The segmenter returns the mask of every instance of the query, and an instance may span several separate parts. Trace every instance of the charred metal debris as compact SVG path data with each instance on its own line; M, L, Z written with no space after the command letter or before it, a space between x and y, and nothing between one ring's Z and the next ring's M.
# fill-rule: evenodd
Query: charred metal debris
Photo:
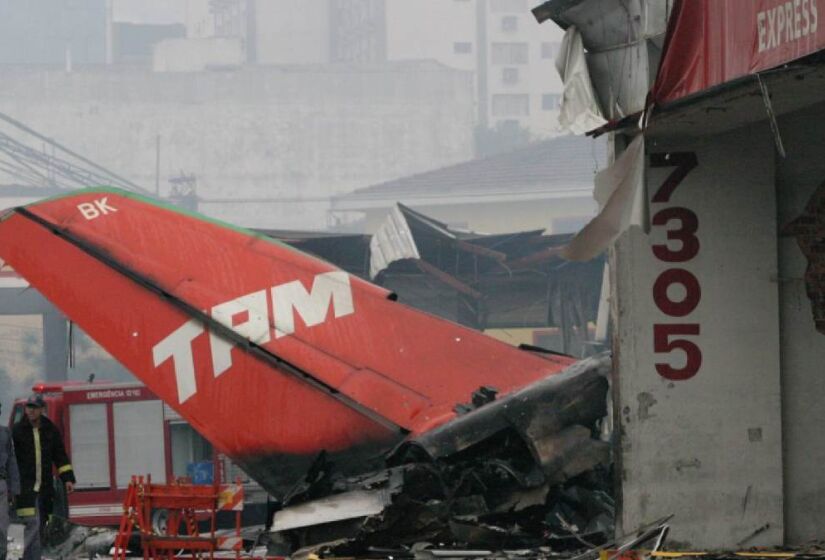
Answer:
M370 551L418 546L423 543L497 550L545 547L563 552L602 545L613 535L615 510L612 495L612 465L609 432L605 429L610 358L604 354L578 362L564 372L506 396L498 397L493 387L480 388L462 408L463 414L450 424L408 440L385 457L386 468L358 477L341 477L324 454L319 456L303 481L287 495L273 518L271 541L291 550L336 541L325 549L329 554L364 554Z

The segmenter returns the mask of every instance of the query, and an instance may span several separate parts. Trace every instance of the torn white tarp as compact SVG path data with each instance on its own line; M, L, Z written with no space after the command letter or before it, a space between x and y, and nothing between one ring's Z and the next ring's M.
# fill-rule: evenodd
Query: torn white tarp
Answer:
M391 211L385 222L381 225L370 241L370 278L373 279L392 262L404 259L416 259L421 258L406 219L399 207L395 206Z
M643 224L646 205L643 183L644 157L644 139L640 133L615 162L595 176L594 196L599 206L599 212L571 241L560 253L563 258L574 261L586 261L595 257L610 246L613 241L632 224Z
M559 123L562 128L576 134L581 134L600 127L607 122L604 118L595 95L588 68L581 34L574 25L566 30L556 61L556 66L564 85L563 99L560 110Z

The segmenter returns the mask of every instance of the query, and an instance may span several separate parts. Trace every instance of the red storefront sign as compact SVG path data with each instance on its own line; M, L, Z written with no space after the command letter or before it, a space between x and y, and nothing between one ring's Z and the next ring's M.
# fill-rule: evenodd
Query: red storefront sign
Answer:
M653 92L653 99L658 105L670 102L744 76L777 67L825 48L825 0L677 0L670 18L664 53Z

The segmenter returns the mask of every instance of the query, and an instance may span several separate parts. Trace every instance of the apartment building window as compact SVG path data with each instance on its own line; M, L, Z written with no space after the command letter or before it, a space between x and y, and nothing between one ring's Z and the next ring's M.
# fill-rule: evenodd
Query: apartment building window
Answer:
M542 59L552 59L556 57L559 50L560 44L559 42L541 42L541 55Z
M491 0L490 7L491 12L509 12L522 13L527 11L527 0Z
M519 79L519 69L511 67L505 67L502 71L502 80L504 84L512 85L518 83Z
M529 115L529 94L496 94L492 96L492 115L499 117L517 117Z
M472 51L472 43L468 42L455 42L453 45L453 49L455 54L470 54Z
M507 32L514 32L518 30L518 20L517 16L512 16L502 16L501 23L501 27L502 31Z
M561 94L555 93L548 94L542 94L542 109L546 111L555 110L559 109L561 102L562 97Z
M528 43L493 43L491 50L491 58L492 64L501 65L528 64Z

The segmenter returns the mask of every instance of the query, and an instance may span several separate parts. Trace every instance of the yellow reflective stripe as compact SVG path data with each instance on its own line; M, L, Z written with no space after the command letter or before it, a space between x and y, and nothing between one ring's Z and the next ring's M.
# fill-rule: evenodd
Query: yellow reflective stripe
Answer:
M30 517L35 516L36 512L35 507L30 507L32 508L23 508L17 509L17 515L20 517Z
M63 466L58 469L58 474L62 474L73 470L71 465L69 464Z
M42 482L42 465L41 448L40 433L38 428L33 428L33 432L35 448L35 467L36 477L33 489L34 492L39 492Z

